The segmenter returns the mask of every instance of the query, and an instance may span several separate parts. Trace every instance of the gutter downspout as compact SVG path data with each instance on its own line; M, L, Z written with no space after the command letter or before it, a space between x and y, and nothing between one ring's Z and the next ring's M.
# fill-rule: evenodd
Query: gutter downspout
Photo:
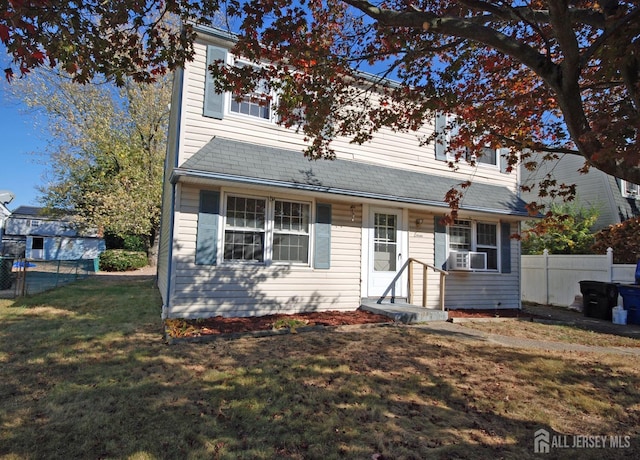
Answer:
M177 83L179 90L179 95L177 103L176 127L169 126L168 130L175 129L176 136L174 148L174 160L173 165L169 165L169 150L165 159L165 168L163 182L168 181L170 185L170 207L169 233L167 253L168 260L167 264L166 297L166 301L162 308L162 320L167 318L171 303L171 297L173 274L173 258L175 223L175 213L177 188L177 184L170 181L174 169L178 167L180 143L184 83L184 69L180 68L174 75L174 88ZM163 186L163 194L166 190ZM169 171L171 167L171 173L167 174ZM180 81L175 81L177 77Z

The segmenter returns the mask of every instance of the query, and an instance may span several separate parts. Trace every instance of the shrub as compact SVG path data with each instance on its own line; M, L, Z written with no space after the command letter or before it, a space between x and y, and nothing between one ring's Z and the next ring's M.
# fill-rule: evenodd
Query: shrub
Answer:
M612 225L602 230L595 235L595 242L592 248L595 253L602 254L606 253L607 248L611 247L613 250L614 263L623 264L635 264L640 256L640 226L640 218L633 218L618 224Z
M147 257L145 252L137 251L128 251L116 249L109 249L100 254L100 270L107 271L126 271L141 268L147 265Z
M545 248L552 254L588 254L592 253L591 247L595 240L590 228L594 225L598 217L598 211L594 208L587 208L571 203L552 204L548 213L544 219L533 222L528 228L523 231L522 244L522 254L529 255L542 254Z
M137 235L128 235L123 238L123 249L129 251L147 251L147 245L145 241L144 237Z
M124 236L115 234L112 232L106 231L104 237L107 249L123 249L129 251L147 251L148 247L148 238L142 235L126 235Z

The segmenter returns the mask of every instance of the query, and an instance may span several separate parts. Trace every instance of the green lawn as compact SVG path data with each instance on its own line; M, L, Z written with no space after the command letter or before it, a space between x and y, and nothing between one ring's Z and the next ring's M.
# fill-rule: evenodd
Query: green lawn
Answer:
M166 345L162 339L159 296L151 281L107 282L104 277L97 277L20 301L0 303L0 459L104 458L161 459L271 459L276 458L307 459L540 458L636 458L640 457L640 366L627 357L611 355L518 350L428 333L417 328L390 326L364 329L332 330L254 339L220 340L204 344ZM540 428L565 435L629 435L629 448L571 449L554 448L542 457L533 453L534 432Z

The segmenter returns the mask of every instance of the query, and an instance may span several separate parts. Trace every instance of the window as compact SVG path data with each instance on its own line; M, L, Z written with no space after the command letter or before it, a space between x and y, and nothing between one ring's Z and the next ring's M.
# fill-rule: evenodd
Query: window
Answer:
M224 259L238 261L264 261L265 224L266 200L261 199L227 196L227 211L224 240Z
M310 208L308 204L303 203L280 201L275 201L274 225L273 252L272 260L277 261L308 263L309 259L309 246Z
M374 271L396 271L397 253L398 244L397 237L397 216L393 214L375 213L374 226Z
M498 157L497 150L489 147L482 148L482 150L480 155L475 159L477 163L495 166L499 163L497 163Z
M497 224L479 222L475 222L468 220L455 220L453 225L449 226L449 256L448 269L453 270L498 270L498 241Z
M451 162L457 157L463 160L474 162L478 165L486 165L500 168L500 172L504 173L508 172L506 163L501 162L500 149L495 149L487 146L481 149L479 154L472 154L469 150L468 146L461 146L451 150L451 144L458 136L460 129L456 115L440 113L436 115L435 122L436 137L435 142L435 159Z
M224 237L224 261L263 262L268 259L276 262L309 263L310 205L306 203L280 200L268 201L263 198L254 198L229 195L227 199L226 218ZM272 220L268 217L273 214Z
M230 109L231 112L267 120L271 120L271 108L269 102L269 97L270 91L266 81L262 79L256 86L255 90L252 92L247 94L241 95L236 94L232 95ZM247 65L241 63L238 66Z
M497 270L498 266L497 226L496 224L482 223L477 223L476 226L477 241L475 251L487 254L486 255L486 268L489 270Z
M623 180L621 180L621 184L622 194L624 197L640 199L640 188L637 184L633 184Z
M32 227L39 227L41 224L41 220L30 220L29 222L29 226Z

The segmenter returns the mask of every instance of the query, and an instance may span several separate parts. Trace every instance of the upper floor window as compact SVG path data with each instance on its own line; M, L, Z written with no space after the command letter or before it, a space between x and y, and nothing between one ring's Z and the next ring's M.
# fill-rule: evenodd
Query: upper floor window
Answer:
M39 227L41 225L42 221L40 220L33 219L29 221L29 226L32 227Z
M640 186L623 180L620 180L621 184L622 194L624 197L640 199Z
M492 148L488 147L484 147L481 151L481 154L474 159L477 163L489 165L493 166L497 166L499 157L497 149Z
M498 270L498 225L494 223L475 222L468 220L455 220L453 225L449 226L449 255L447 267L450 270Z
M435 119L435 128L437 133L439 133L436 137L435 147L436 159L448 161L454 161L456 157L479 164L494 166L501 166L500 159L500 150L495 148L487 147L483 147L479 155L471 154L469 148L464 146L454 149L450 148L453 141L457 138L459 131L459 127L456 116L452 114L438 114Z
M235 93L231 97L230 112L268 120L272 119L271 118L270 91L266 80L261 80L252 92L240 95ZM236 66L241 67L251 65L237 60Z

